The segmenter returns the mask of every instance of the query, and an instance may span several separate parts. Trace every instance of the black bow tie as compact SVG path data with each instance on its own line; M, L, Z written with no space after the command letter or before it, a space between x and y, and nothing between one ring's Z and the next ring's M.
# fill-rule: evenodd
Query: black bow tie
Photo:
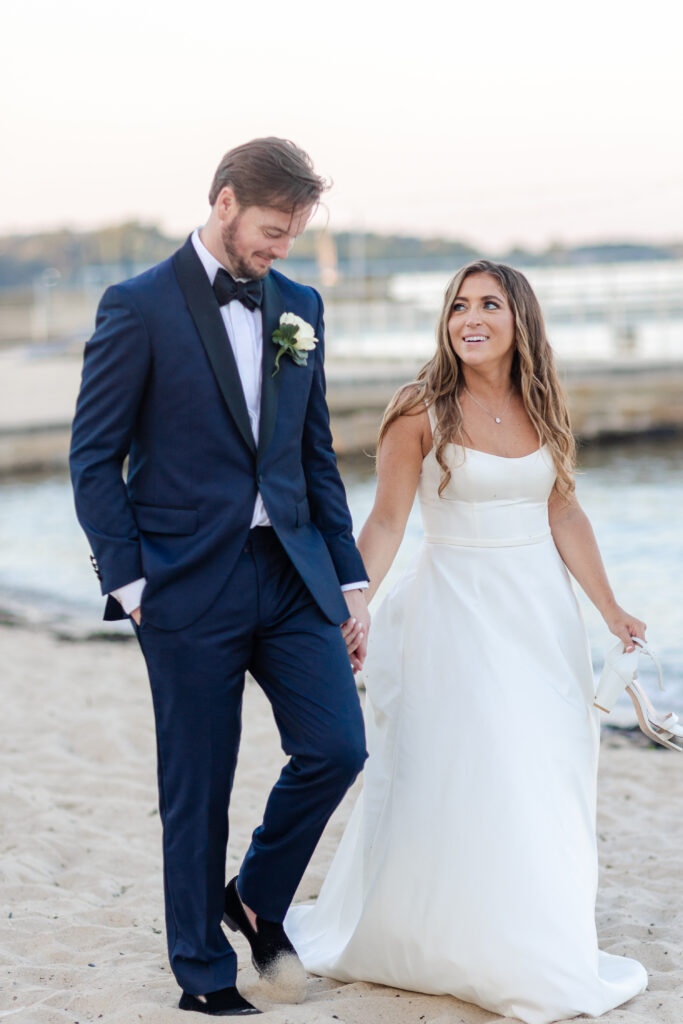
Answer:
M252 279L245 281L237 281L224 269L220 267L213 282L213 289L220 307L236 299L242 303L247 309L252 310L262 305L263 291L263 285L261 280Z

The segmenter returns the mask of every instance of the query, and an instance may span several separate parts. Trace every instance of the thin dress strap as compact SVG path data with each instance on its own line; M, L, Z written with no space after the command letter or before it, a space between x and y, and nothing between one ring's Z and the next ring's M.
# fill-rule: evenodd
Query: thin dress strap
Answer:
M428 404L425 399L425 404L426 406L432 433L433 435L436 428L437 421L434 403Z

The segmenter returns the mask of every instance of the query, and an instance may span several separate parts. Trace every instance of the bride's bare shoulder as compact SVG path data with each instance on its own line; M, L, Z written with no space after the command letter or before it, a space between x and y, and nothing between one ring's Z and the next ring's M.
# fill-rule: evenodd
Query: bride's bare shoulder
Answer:
M403 448L419 449L423 458L432 447L432 434L427 404L421 396L421 388L414 381L400 388L394 397L388 409L389 422L383 433L382 445L389 442Z

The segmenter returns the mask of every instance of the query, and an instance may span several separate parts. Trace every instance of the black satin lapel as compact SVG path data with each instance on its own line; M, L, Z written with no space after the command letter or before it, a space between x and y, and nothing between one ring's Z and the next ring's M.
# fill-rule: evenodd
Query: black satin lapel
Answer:
M219 307L206 273L189 238L184 246L174 254L173 263L178 280L225 402L245 442L252 451L256 450L245 399L233 351L221 316Z
M272 334L278 327L281 314L285 311L282 296L272 276L268 275L264 280L264 286L262 310L263 336L263 356L262 387L258 455L262 455L268 447L274 430L281 376L281 370L273 376L278 348L272 340Z

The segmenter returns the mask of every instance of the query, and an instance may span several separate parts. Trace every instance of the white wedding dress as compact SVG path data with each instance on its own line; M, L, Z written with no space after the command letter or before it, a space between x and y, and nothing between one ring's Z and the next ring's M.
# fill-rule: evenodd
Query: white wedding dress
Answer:
M598 1016L646 989L647 974L639 962L598 951L594 914L597 880L595 813L599 733L588 644L576 596L548 528L547 500L556 474L546 448L517 459L449 446L452 480L439 499L440 470L432 450L424 460L418 491L425 537L415 562L383 602L374 618L366 667L368 749L363 788L316 904L291 908L286 929L308 971L343 981L364 980L426 993L449 994L528 1024L542 1024L583 1014Z

